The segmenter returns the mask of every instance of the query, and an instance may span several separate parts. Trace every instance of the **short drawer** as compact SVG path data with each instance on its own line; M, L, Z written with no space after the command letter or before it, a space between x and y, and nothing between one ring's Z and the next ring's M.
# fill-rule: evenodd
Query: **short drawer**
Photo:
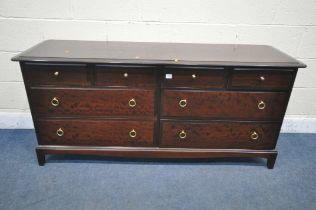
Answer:
M148 86L151 87L155 86L155 67L149 66L128 66L122 65L124 66L112 65L96 65L96 78L95 83L97 86L120 87L125 87L129 86L134 87L144 87Z
M188 88L224 88L226 85L226 71L222 68L204 68L184 67L168 67L164 70L162 82L162 87L167 87Z
M132 121L126 120L122 121L116 120L91 120L78 119L74 120L36 120L37 130L37 134L39 138L39 144L46 145L76 145L107 146L153 146L153 135L154 125L153 121Z
M85 86L90 85L90 81L88 77L88 72L86 64L25 64L24 75L26 82L32 86Z
M153 116L154 112L154 91L150 90L133 90L91 89L56 89L48 89L33 88L31 91L31 105L34 111L35 115L40 116L46 115L53 116L71 116L75 115L92 116Z
M275 147L279 132L280 124L274 123L267 124L239 122L209 122L205 123L183 122L163 122L161 129L162 130L161 147L199 148L230 149L272 149Z
M285 112L289 94L281 92L246 92L224 91L194 91L164 90L162 98L162 116L167 117L213 118L239 119L260 120L268 119L277 120L281 120Z
M272 90L287 90L291 88L295 78L295 70L284 70L280 71L276 70L259 70L239 69L235 69L232 74L231 83L231 89L252 89L265 90L263 89Z

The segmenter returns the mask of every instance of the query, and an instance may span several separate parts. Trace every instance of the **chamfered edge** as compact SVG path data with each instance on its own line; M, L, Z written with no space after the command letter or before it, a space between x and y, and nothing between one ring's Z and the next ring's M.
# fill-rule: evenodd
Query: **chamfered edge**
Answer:
M116 64L125 63L135 63L154 64L158 64L162 65L165 64L167 65L174 64L174 62L167 60L159 60L137 59L117 59L95 58L96 59L88 58L66 58L44 57L36 57L24 56L28 52L42 44L46 42L53 41L58 41L51 39L49 40L45 40L22 52L18 54L11 58L11 62L12 61L49 62L67 62L90 63L118 63ZM250 66L263 67L278 67L301 68L306 68L307 66L306 64L294 58L274 47L269 45L264 45L272 48L277 51L289 57L297 62L262 62L259 64L261 62L232 62L224 61L226 62L220 61L222 62L214 61L181 61L176 64L181 65L195 65L202 64L200 65L221 66L236 66L240 67L244 66L246 67Z

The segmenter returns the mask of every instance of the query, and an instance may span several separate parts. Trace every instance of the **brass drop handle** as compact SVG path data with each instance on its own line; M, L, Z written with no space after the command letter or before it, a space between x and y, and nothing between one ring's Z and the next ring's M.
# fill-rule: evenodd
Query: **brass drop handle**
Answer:
M265 81L265 77L264 76L260 76L260 81Z
M192 74L192 79L195 79L196 78L196 74Z
M259 138L259 134L255 131L252 131L250 134L250 138L253 140L257 140Z
M185 99L181 99L179 102L179 106L183 108L187 106L187 100Z
M56 132L57 136L61 136L60 137L64 135L64 132L62 128L59 128Z
M264 101L260 100L258 103L258 109L262 110L265 109L266 105Z
M57 97L54 97L51 101L52 106L58 107L57 106L59 105L59 101Z
M128 77L128 73L124 73L124 77L127 78Z
M129 132L129 136L132 138L135 138L137 136L137 132L133 129Z
M59 74L59 72L57 70L55 73L54 71L54 76L56 76L56 78Z
M179 133L179 138L181 139L185 139L187 136L186 132L183 130Z
M136 101L133 97L132 99L130 99L128 103L130 107L135 107L136 105Z

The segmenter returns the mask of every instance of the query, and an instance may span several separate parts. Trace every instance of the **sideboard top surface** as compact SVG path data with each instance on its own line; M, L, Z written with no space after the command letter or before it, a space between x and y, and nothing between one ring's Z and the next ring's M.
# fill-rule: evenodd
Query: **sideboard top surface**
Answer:
M224 44L202 44L180 43L125 42L101 41L86 41L64 40L46 40L12 58L13 61L32 61L55 62L68 62L91 63L133 63L138 64L193 65L222 66L269 67L280 67L303 68L307 65L272 47L265 45Z

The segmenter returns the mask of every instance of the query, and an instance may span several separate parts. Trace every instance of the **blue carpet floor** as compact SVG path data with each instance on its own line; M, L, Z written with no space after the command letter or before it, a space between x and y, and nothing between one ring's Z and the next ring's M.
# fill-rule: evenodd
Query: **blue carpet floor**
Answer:
M34 130L0 130L0 210L28 209L32 210L41 209L63 209L67 210L94 209L144 210L157 209L162 210L193 209L232 209L236 210L285 209L316 209L316 135L308 134L281 134L278 144L279 155L274 170L268 170L265 165L265 160L257 159L238 159L238 161L230 159L223 160L219 159L203 161L165 161L120 159L86 156L48 156L46 166L38 167L34 149L36 142Z

